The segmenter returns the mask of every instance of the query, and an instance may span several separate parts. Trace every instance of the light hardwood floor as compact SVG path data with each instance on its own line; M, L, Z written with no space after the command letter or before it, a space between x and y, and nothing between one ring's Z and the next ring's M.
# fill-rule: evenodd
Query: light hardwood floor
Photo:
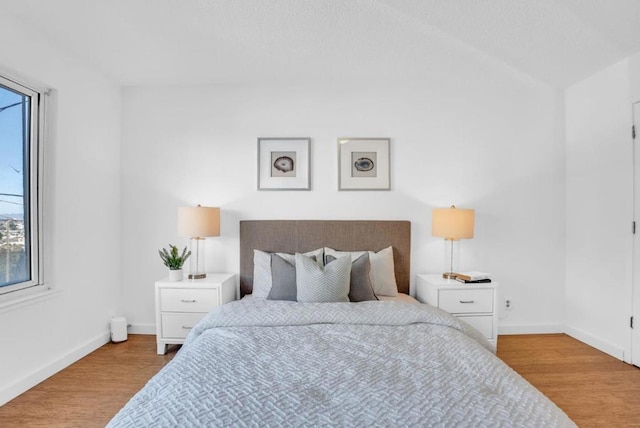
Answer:
M498 356L545 394L560 407L581 427L640 427L640 369L630 366L563 334L544 335L499 336ZM175 356L175 347L165 356L156 355L155 336L130 335L128 341L120 344L108 344L10 402L0 408L0 427L103 427L140 387Z
M640 427L640 369L622 362L564 334L554 335L523 335L499 336L498 347L498 356L565 411L572 420L581 427Z
M8 403L0 408L0 428L25 427L104 427L120 408L155 374L172 359L176 351L175 346L164 356L156 355L155 335L129 335L128 341L117 344L107 344Z

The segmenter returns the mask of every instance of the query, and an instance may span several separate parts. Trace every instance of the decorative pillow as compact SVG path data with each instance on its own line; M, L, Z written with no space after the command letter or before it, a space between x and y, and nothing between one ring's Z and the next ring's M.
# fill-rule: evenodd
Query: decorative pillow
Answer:
M397 296L398 292L395 274L393 254L393 248L390 246L376 253L371 251L368 251L371 265L370 276L373 289L376 295L391 296Z
M254 264L253 287L252 296L256 299L267 299L271 290L272 286L271 257L271 253L254 249ZM323 257L323 248L322 248L309 252L304 255L315 256L318 263L322 263ZM295 258L293 254L281 253L276 253L291 264L295 264Z
M266 299L268 296L272 287L271 260L271 253L264 252L259 250L254 250L254 263L253 286L252 296L256 299Z
M350 256L352 261L352 262L359 258L362 255L368 253L367 251L355 251L351 252L347 251L339 251L325 246L324 250L325 264L327 263L327 256L332 256L336 259L346 256Z
M363 254L368 252L371 267L369 275L373 290L376 296L397 296L397 285L395 275L393 255L393 248L390 246L376 253L372 251L355 251L351 252L341 251L337 251L327 247L324 248L325 257L328 255L338 258L349 255L354 261Z
M363 301L378 300L373 290L370 279L370 268L369 253L364 253L354 261L352 263L350 278L350 289L348 297L351 302L358 302ZM325 266L337 259L331 255L325 255Z
M349 302L349 290L351 267L351 260L346 257L338 259L323 268L317 262L306 256L301 254L295 254L296 269L297 299L300 302Z
M297 300L296 277L295 256L293 256L291 261L288 260L276 253L271 253L271 260L272 284L271 290L267 298L269 300L284 300L295 301ZM314 261L316 261L316 255L309 257ZM291 256L288 254L285 256Z
M267 298L269 300L285 300L296 301L297 299L296 280L296 267L280 256L274 253L271 257L272 286Z

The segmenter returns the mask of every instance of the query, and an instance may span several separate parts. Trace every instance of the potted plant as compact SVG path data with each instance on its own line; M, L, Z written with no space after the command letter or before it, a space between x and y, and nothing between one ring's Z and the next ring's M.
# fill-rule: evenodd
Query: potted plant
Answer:
M164 264L170 269L169 274L169 281L178 281L182 280L183 276L182 266L191 254L191 251L187 251L187 247L184 248L181 254L179 252L176 246L169 244L169 251L165 248L159 250L159 254Z

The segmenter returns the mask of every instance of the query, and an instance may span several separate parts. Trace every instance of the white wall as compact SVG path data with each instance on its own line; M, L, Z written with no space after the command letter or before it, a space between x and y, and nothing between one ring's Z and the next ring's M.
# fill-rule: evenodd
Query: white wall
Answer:
M176 207L199 203L222 207L222 237L208 240L208 270L238 272L238 221L242 219L296 218L319 219L409 219L413 225L412 273L444 271L444 242L430 237L430 208L452 205L476 208L476 239L463 242L460 269L490 270L501 282L500 294L512 298L515 309L502 315L502 331L559 331L563 322L565 205L563 99L556 91L479 54L445 45L415 59L427 73L398 68L382 81L369 78L306 82L302 79L286 85L127 88L122 101L119 88L107 79L7 15L0 16L0 36L18 43L0 45L0 67L56 90L56 125L47 147L45 223L47 282L58 292L50 298L0 312L0 341L9 345L0 356L0 404L107 340L107 322L115 312L124 313L140 330L153 331L153 281L166 275L156 250L170 242L185 245L186 241L175 236ZM299 136L312 138L312 192L256 192L256 137ZM392 192L337 192L337 137L379 136L392 138Z
M431 208L455 205L476 208L476 238L462 243L461 269L490 270L501 283L500 295L512 297L515 307L500 320L506 331L561 331L563 322L564 242L564 185L563 104L561 95L548 87L473 53L448 49L415 59L429 62L429 72L418 78L401 70L384 81L370 79L297 82L286 85L125 88L123 98L123 267L125 313L139 331L153 332L154 314L153 283L167 274L156 251L169 243L187 245L186 240L176 236L176 207L197 204L222 207L222 237L207 240L208 270L239 272L239 219L406 219L412 221L412 274L444 271L444 241L430 237ZM312 192L256 192L256 137L312 137ZM392 192L337 192L337 137L391 137Z
M56 291L49 298L0 310L0 405L108 341L108 320L115 313L120 290L120 185L121 89L72 56L51 45L46 36L35 33L33 29L3 13L0 18L0 61L0 67L4 71L55 90L51 120L53 126L45 148L44 258L46 283Z
M566 140L567 154L566 175L567 197L566 252L567 256L566 281L566 321L568 333L619 358L628 360L630 347L629 318L631 314L631 250L632 246L631 223L633 218L631 112L629 60L625 60L566 89Z

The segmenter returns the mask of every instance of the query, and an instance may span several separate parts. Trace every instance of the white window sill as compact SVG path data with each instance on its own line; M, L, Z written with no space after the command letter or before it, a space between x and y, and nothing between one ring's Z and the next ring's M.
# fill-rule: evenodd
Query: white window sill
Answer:
M0 295L0 314L20 308L24 306L43 301L58 296L61 292L58 290L52 289L45 285L45 286L32 287L36 290L29 289L17 291L6 295Z

